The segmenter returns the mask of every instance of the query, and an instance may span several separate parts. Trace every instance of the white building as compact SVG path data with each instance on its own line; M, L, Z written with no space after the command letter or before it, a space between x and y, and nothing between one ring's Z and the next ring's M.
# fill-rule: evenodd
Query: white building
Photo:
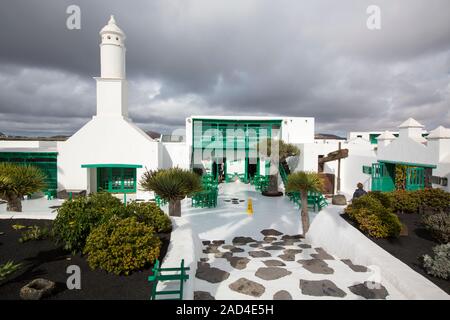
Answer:
M358 182L362 182L366 189L391 187L394 180L393 173L396 165L407 165L420 181L415 181L418 186L431 185L449 190L448 181L450 173L450 129L439 127L429 133L415 120L409 119L400 126L398 131L386 132L350 132L346 140L314 139L315 118L305 117L205 116L191 116L186 119L185 131L176 133L172 136L164 135L158 139L153 139L134 124L128 115L125 35L112 16L108 23L100 32L101 75L96 79L97 95L97 110L92 119L66 141L35 141L0 138L0 161L29 162L38 165L48 173L49 192L85 190L89 193L103 190L132 198L149 199L152 195L139 189L138 181L144 171L177 166L223 176L227 181L231 177L237 176L247 182L254 174L268 175L269 161L256 152L256 145L259 139L273 138L297 145L302 152L298 158L287 159L291 170L323 171L332 180L333 192L337 192L335 180L338 174L338 161L327 162L319 166L319 159L338 149L348 149L348 157L340 161L340 192L350 195Z

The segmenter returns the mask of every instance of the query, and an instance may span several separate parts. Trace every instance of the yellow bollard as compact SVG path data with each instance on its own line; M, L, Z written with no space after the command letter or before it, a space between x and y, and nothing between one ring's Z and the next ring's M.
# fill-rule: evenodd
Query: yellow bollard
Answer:
M248 198L247 213L249 216L253 215L253 210L252 199L250 198Z

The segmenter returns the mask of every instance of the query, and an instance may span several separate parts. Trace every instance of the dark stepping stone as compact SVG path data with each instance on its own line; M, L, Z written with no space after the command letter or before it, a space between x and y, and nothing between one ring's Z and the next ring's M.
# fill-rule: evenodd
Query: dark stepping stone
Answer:
M306 249L312 248L311 245L307 244L302 244L304 243L297 245L301 248Z
M296 261L301 264L302 264L305 269L313 273L318 274L333 274L334 270L328 266L326 262L322 260L316 259L312 259L308 260L302 260Z
M212 243L217 246L219 246L225 244L225 241L223 240L213 240Z
M300 288L303 294L313 296L324 296L341 297L345 297L346 293L342 290L337 287L332 281L328 280L306 280L300 279Z
M278 256L280 258L285 261L295 261L295 255L291 254L282 254Z
M255 276L256 276L264 280L275 280L289 275L293 272L287 270L283 268L275 267L261 267L256 271Z
M272 257L270 256L272 255L268 252L264 251L259 250L261 251L249 251L248 253L251 257L256 258Z
M209 261L209 258L205 257L204 258L200 258L201 263L202 262L206 262Z
M315 248L317 254L311 254L312 257L316 259L327 260L334 260L334 257L330 255L322 248Z
M291 300L293 299L291 295L288 291L284 290L281 290L281 291L276 292L273 297L273 300Z
M265 236L279 236L283 234L283 233L278 231L274 229L265 229L260 232Z
M298 249L286 249L285 251L284 249L284 254L291 255L295 255L300 253L304 250Z
M268 236L267 236L263 238L264 242L272 242L278 239L276 237Z
M214 267L210 267L209 264L205 264L207 265L199 265L196 272L196 278L204 280L211 283L218 283L228 279L228 278L230 274L227 272L220 269Z
M215 253L214 256L216 258L221 258L228 259L232 257L234 255L230 252L221 252L219 253Z
M235 237L232 241L233 245L245 245L252 242L256 242L256 240L255 240L250 237Z
M304 238L304 236L300 234L296 234L298 235L284 235L280 238L283 240L293 240L300 241L300 239Z
M386 298L389 294L385 287L380 284L381 283L370 282L366 281L366 282L348 287L351 292L355 294L363 297L367 299L386 299Z
M230 284L229 287L231 290L247 295L255 297L260 297L265 291L265 287L262 285L258 283L245 278L241 278L236 281Z
M239 202L245 202L245 200L241 200L243 199L239 200Z
M231 200L229 199L224 199L225 202L231 202Z
M262 248L263 246L262 244L258 243L253 243L249 244L250 247L255 248Z
M349 259L341 259L341 261L350 267L353 271L358 272L368 272L368 268L366 267L361 265L357 265L353 264L351 260Z
M284 240L282 241L278 241L270 243L273 245L279 245L288 246L293 245L298 241L288 240Z
M284 250L285 248L281 246L278 246L272 245L270 246L266 246L262 248L265 250L273 251L278 250Z
M194 291L194 300L215 300L215 299L209 292L203 291Z
M203 246L204 245L208 245L211 244L211 241L202 241Z
M245 257L231 257L227 259L232 267L240 270L245 269L247 265L250 261L251 260Z
M286 264L279 260L266 260L262 262L268 267L273 267L286 266Z
M236 198L231 198L232 201L238 201L240 199Z
M232 201L232 204L239 204L239 202L237 201Z
M218 247L214 246L208 246L207 248L203 250L203 253L207 254L214 253L220 253L220 250L219 252Z

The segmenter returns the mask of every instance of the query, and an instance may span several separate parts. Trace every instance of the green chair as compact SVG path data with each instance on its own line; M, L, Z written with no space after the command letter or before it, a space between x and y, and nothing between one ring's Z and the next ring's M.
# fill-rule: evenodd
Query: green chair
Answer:
M184 282L188 280L190 276L185 272L190 270L190 268L184 266L184 259L182 259L180 267L176 268L161 268L159 260L156 261L152 270L153 274L148 277L148 281L152 283L152 289L151 300L182 300L183 298L183 288ZM166 281L179 281L179 290L169 290L157 291L157 286L158 282L163 282ZM158 295L159 296L176 296L175 298L161 299L156 299ZM165 273L170 272L170 275Z

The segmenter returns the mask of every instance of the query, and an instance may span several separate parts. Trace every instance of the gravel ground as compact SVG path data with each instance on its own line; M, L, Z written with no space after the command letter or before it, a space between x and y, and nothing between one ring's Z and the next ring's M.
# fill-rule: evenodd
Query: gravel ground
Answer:
M47 220L6 219L8 220L0 220L0 242L0 264L10 260L22 264L22 268L4 280L0 282L0 300L20 299L19 292L22 287L35 278L45 278L55 282L57 286L54 294L47 299L108 299L149 299L151 292L151 287L146 278L151 274L151 267L139 272L135 272L128 276L117 276L101 270L91 270L84 257L78 254L74 256L54 244L51 240L29 241L25 243L19 243L18 239L20 238L22 231L13 229L11 225L18 224L25 225L51 226L52 221ZM69 265L78 265L81 270L81 290L67 290L66 282L68 275L65 271ZM160 258L161 261L167 250L169 240L164 240Z

